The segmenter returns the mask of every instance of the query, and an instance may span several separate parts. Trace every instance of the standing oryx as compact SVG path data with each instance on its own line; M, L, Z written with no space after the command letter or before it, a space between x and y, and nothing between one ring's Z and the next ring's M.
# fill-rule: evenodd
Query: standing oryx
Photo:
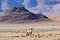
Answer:
M27 30L26 36L30 36L32 34L33 28L29 28L31 29Z

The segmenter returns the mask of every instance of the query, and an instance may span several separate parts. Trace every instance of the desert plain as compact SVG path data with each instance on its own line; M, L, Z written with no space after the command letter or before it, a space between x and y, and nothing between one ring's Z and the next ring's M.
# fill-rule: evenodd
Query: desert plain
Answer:
M5 23L0 23L0 40L60 40L60 16L48 16L48 17L53 20L51 21L44 22L46 21L37 22L25 23L19 24ZM31 28L32 28L33 28L33 32L31 36L26 36L26 31Z

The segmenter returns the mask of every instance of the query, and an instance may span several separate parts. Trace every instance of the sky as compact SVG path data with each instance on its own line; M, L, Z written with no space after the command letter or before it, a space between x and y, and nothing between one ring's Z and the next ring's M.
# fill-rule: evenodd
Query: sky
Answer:
M60 0L0 0L0 13L7 12L5 11L11 8L11 7L18 6L23 6L31 12L35 13L46 14L53 15L51 14L56 15L60 15Z

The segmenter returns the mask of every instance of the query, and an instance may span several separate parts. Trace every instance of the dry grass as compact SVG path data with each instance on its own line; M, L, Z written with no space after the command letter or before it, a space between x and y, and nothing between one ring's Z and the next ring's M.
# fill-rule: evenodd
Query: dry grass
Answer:
M0 33L0 39L3 40L60 40L60 31L48 31L50 32L45 32L33 33L35 35L31 36L25 36L25 33L21 33L9 32L4 33L6 32L3 33ZM38 36L38 34L39 34L39 35Z

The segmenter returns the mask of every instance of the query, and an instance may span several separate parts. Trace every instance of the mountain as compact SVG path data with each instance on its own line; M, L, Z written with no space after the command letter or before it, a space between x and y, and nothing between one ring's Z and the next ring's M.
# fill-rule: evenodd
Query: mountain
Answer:
M35 14L31 12L25 8L20 6L21 7L13 7L9 10L2 16L1 15L0 21L3 22L10 22L15 23L13 22L17 23L26 22L39 21L48 21L50 19L48 17L42 14Z

